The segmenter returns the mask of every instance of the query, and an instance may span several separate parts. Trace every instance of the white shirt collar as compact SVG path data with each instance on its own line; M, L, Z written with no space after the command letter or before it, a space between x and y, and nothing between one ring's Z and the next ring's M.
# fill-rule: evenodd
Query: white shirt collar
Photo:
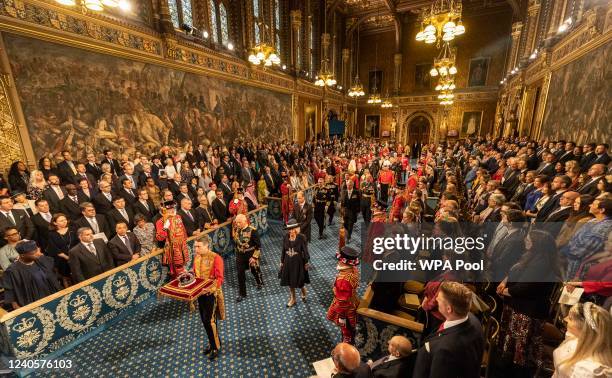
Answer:
M444 328L445 330L463 323L464 321L465 323L468 319L468 316L464 316L466 317L461 319L450 321L448 321L448 320L444 322Z

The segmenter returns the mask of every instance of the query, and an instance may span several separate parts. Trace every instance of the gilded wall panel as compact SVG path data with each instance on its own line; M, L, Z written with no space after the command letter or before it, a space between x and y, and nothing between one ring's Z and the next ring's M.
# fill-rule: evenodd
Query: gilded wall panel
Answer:
M11 108L10 101L8 97L8 76L3 76L0 80L0 152L0 172L6 171L14 161L24 159L14 114Z

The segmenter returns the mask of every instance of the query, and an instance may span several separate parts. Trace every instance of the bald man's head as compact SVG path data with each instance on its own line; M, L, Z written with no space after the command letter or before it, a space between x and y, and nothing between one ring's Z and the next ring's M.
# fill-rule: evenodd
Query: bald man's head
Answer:
M412 345L409 339L403 336L398 335L393 337L390 339L388 348L389 354L394 356L398 358L409 356L412 352Z
M360 366L360 355L358 350L353 346L347 343L339 343L332 352L332 358L337 370L341 372L351 373Z
M235 219L235 223L239 228L243 228L248 224L246 216L243 214L238 214Z

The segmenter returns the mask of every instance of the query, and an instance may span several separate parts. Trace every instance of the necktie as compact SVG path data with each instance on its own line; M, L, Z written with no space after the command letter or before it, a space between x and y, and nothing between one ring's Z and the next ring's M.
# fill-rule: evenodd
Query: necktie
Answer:
M93 243L88 243L88 247L87 247L90 252L94 255L97 256L97 252Z
M14 218L12 214L12 212L8 212L4 213L5 215L9 220L13 226L16 226L16 223Z
M147 211L149 211L149 207L147 202L141 202Z
M64 198L64 196L63 192L59 186L53 186L53 188L57 195L60 200Z
M122 237L123 241L127 248L130 253L132 254L133 252L130 242L127 236L128 235L126 235Z
M94 233L95 234L99 233L99 227L97 221L95 217L91 217L93 218L89 218L89 222L92 226Z
M129 222L129 218L127 213L125 209L120 209L120 212L121 214L124 218L126 220Z
M444 329L444 323L442 323L438 328L437 332L442 332Z
M191 221L195 221L194 220L193 216L189 210L187 210L185 211L191 220Z
M73 202L78 203L78 200L76 196L70 196L70 198Z
M112 197L110 193L107 193L103 192L104 195L109 202L112 202Z
M49 213L44 213L43 215L46 221L50 223L51 219L52 219L52 215Z

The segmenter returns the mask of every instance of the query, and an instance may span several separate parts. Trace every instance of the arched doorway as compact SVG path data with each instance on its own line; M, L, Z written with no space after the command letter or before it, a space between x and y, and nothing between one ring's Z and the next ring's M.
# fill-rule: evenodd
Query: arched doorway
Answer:
M409 118L406 122L407 138L406 143L410 148L412 158L417 158L420 154L421 149L423 145L429 143L429 139L431 128L431 122L429 118L423 114L419 114Z

